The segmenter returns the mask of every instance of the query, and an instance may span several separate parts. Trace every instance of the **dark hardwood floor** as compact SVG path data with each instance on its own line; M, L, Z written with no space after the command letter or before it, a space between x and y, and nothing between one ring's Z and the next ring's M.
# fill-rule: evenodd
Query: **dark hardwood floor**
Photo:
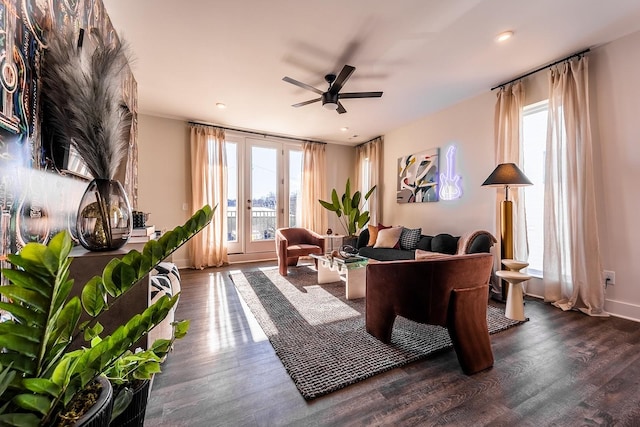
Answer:
M563 312L536 299L527 298L525 311L530 321L523 325L491 336L495 362L493 369L469 377L462 374L453 350L376 376L323 397L307 402L300 395L251 313L241 300L228 276L229 271L273 264L262 262L201 271L182 270L182 294L176 318L192 319L188 336L178 342L163 367L163 373L155 377L146 416L145 426L347 426L409 426L414 425L485 426L640 426L640 324L619 318L594 318L575 312Z

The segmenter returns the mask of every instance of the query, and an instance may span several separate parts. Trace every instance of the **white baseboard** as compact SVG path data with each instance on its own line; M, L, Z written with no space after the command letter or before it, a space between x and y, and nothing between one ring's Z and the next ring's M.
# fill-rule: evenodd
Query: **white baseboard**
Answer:
M190 264L189 259L185 258L183 259L172 259L172 262L180 269L185 268L189 268L190 266Z
M605 299L605 304L604 308L610 315L638 322L640 322L640 305L623 302L609 299Z

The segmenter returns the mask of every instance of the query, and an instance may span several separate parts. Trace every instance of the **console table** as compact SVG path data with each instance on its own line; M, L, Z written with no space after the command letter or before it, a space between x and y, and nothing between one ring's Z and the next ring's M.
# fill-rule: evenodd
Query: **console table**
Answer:
M127 244L121 248L113 251L95 252L89 251L80 246L74 247L69 255L72 259L69 270L69 277L75 280L70 294L80 296L84 285L94 276L101 275L104 268L113 258L121 258L133 249L142 251L144 244L140 243ZM123 323L123 319L130 319L135 314L143 312L149 306L149 279L147 275L137 284L124 296L120 299L104 313L99 317L99 321L104 327L102 337L112 333L115 329ZM76 348L84 344L82 336L71 345ZM139 341L136 346L147 348L146 337ZM92 319L83 311L80 322ZM111 297L107 298L111 302Z

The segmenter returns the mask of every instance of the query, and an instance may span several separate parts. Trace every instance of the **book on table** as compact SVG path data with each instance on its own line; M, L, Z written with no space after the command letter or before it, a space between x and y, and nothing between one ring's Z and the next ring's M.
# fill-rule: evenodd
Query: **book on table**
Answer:
M127 243L145 243L149 241L149 240L153 240L157 239L155 233L147 236L130 236L129 241L128 239Z
M149 225L151 226L147 226L138 228L133 228L131 233L131 237L146 237L150 236L155 233L155 226L153 225Z

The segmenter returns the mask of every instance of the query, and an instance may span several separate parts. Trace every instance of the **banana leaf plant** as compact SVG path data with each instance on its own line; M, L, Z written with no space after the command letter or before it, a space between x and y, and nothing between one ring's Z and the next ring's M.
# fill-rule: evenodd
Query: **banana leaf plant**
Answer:
M69 277L70 253L73 243L67 232L62 232L53 237L48 245L29 243L18 254L8 255L8 261L17 268L1 271L12 284L0 287L0 293L7 301L0 302L0 310L10 313L11 319L0 323L0 407L0 425L21 426L48 426L54 423L59 413L87 384L116 365L121 358L129 356L130 347L163 320L178 300L179 293L171 297L163 296L142 312L124 321L111 335L95 340L102 329L99 320L100 315L139 282L160 262L210 223L214 212L210 206L205 206L194 214L186 223L145 244L142 253L132 250L120 259L111 260L100 275L92 278L84 285L80 296L69 297L74 281ZM69 346L79 334L94 345L71 351ZM82 309L93 319L80 323ZM157 348L169 345L157 341Z
M361 191L357 191L351 195L350 180L347 179L345 191L340 198L335 188L332 191L330 202L321 200L318 202L326 209L336 213L340 223L345 230L347 236L352 237L356 236L357 232L365 226L370 221L370 215L369 211L361 211L362 208L361 203L367 201L376 188L374 185L365 195L362 201Z

